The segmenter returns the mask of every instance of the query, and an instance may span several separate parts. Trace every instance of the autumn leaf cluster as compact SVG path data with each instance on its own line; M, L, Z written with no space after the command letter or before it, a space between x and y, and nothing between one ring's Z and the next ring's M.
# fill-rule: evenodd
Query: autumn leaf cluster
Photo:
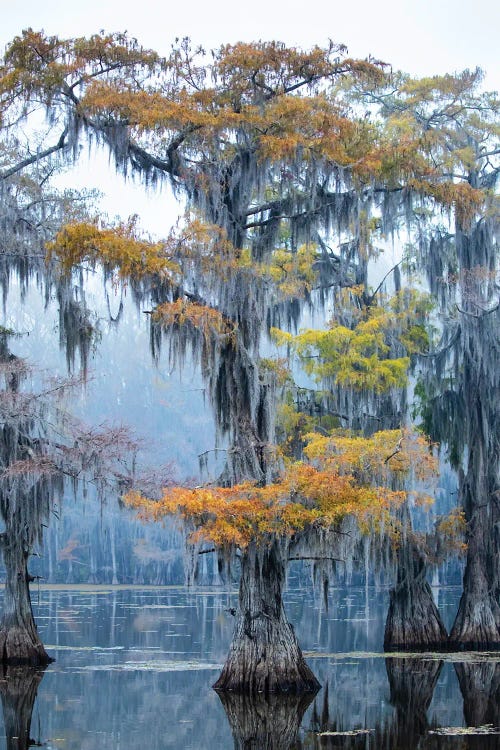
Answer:
M165 489L160 500L151 500L136 492L129 492L125 498L127 505L135 509L143 520L158 521L172 515L181 520L190 531L190 542L209 542L219 547L235 546L244 549L252 541L262 544L272 537L289 537L314 527L335 527L346 516L356 517L362 529L379 529L389 522L392 513L408 496L407 491L388 489L396 477L407 477L413 471L419 481L428 480L436 471L436 461L427 442L417 435L386 430L369 438L341 435L321 436L309 435L306 453L309 461L292 463L277 481L261 488L249 482L229 487L202 487L198 488L172 487Z

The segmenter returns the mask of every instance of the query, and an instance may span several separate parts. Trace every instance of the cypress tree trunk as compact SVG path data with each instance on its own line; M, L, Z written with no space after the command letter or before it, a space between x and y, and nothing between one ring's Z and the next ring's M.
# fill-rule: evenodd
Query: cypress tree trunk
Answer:
M488 222L479 222L468 234L460 226L457 231L457 249L460 266L463 273L460 342L463 353L461 400L464 439L466 451L466 467L460 477L460 501L465 513L467 525L467 558L462 595L457 616L450 635L450 647L462 649L500 648L500 463L498 429L500 421L500 372L498 364L500 357L500 308L492 303L498 298L492 280L494 276L496 245Z
M461 472L460 497L467 523L467 556L463 582L463 590L457 614L450 636L450 647L458 649L500 649L500 520L498 439L492 433L497 429L491 421L491 407L499 408L490 402L497 397L477 384L475 390L469 389L468 405L471 424L466 475ZM474 367L469 360L464 369L466 378L468 371Z
M400 547L397 553L397 578L395 587L390 591L390 601L384 636L384 649L389 651L404 650L427 650L441 648L447 643L448 635L433 597L432 590L426 578L426 564L423 554L411 538L411 521L408 508L406 509L403 521L403 533Z
M6 577L3 614L0 621L0 662L4 664L18 665L23 664L35 666L45 665L53 661L46 652L38 634L32 610L29 587L30 579L27 569L28 554L17 534L6 532L0 536L0 544L6 571Z
M463 582L463 590L457 614L450 636L450 648L467 650L486 649L500 649L500 604L498 598L499 556L495 536L499 531L495 528L499 522L492 519L494 508L488 503L481 507L474 507L471 512L471 516L468 526L467 543L468 541L467 559Z
M282 599L282 593L285 577L284 560L277 541L273 541L269 546L258 550L254 543L243 553L239 595L239 605L233 638L228 656L220 676L213 687L219 691L233 691L243 693L272 693L287 692L300 693L317 691L320 685L304 660L292 626L286 619Z
M13 667L3 669L0 673L0 693L2 703L7 750L27 750L37 743L30 738L30 731L33 707L39 685L43 677L43 672L31 668Z

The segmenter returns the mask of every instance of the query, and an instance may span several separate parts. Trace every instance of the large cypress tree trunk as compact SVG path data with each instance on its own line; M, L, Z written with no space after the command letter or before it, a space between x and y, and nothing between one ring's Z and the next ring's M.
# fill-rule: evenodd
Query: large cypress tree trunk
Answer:
M30 578L27 568L28 555L18 534L8 530L0 536L0 544L6 571L6 577L3 614L0 621L0 662L4 664L18 665L23 664L35 666L45 665L53 661L46 652L37 631L32 609L29 588Z
M384 648L391 651L402 650L426 650L442 648L447 642L448 635L433 597L432 590L426 578L426 565L424 555L412 538L410 512L407 508L403 521L403 532L400 546L397 553L397 577L396 584L390 593L390 601L384 636Z
M486 649L490 650L500 648L500 604L498 599L499 555L495 534L498 534L499 515L494 501L480 506L475 501L466 513L468 518L467 559L463 582L463 590L457 614L450 636L450 647L465 650Z
M468 356L464 368L464 377L468 384L466 400L469 425L469 437L467 471L460 474L460 500L465 512L467 527L467 556L463 582L463 590L457 614L450 636L450 647L461 649L500 649L500 495L498 438L495 434L499 424L493 419L493 412L498 410L499 393L492 392L480 382L475 363Z
M456 619L450 635L450 646L463 649L500 648L500 442L498 438L498 426L500 422L500 310L497 303L498 293L494 285L496 258L496 245L492 227L489 222L480 221L468 233L459 225L456 237L458 258L461 271L461 305L460 344L463 355L461 374L461 402L466 461L460 479L460 501L465 513L467 525L467 560L463 583L464 587Z
M285 565L279 543L273 540L268 546L258 549L253 542L242 556L238 612L230 650L221 674L214 686L215 690L226 690L244 693L267 693L290 692L299 693L317 691L321 686L305 662L292 626L286 618L283 606L282 593L285 577Z
M0 673L0 694L2 703L6 743L7 750L26 750L38 743L33 740L30 735L32 712L37 693L38 687L43 677L43 672L36 671L32 668L9 667L3 669Z

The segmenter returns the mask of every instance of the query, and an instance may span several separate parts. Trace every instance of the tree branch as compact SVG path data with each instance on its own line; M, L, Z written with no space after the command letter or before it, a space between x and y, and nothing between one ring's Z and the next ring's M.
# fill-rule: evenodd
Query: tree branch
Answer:
M1 173L0 174L0 180L5 180L30 165L42 160L59 150L63 149L66 145L66 137L68 133L68 127L65 127L57 143L44 151L36 153L29 157L28 157L9 169Z

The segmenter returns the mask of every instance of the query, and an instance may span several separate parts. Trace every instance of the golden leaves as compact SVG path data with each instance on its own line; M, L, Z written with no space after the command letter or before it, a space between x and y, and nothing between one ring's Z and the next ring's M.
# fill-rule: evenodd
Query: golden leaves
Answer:
M469 227L472 220L481 210L485 203L486 197L484 191L474 188L466 182L457 183L452 181L434 182L420 179L413 179L408 182L408 187L424 195L431 196L443 205L454 209L459 224L465 229Z
M166 302L157 306L152 316L154 321L166 327L190 325L197 330L208 340L212 337L222 338L233 341L236 333L235 323L222 315L219 311L212 307L183 299L178 299L173 302Z
M192 542L206 541L222 547L236 546L244 549L252 540L263 544L271 535L285 537L300 532L312 525L334 526L347 515L354 515L363 526L382 524L407 497L406 492L387 489L391 477L408 474L412 470L419 479L429 478L437 467L426 440L417 435L395 431L376 433L371 439L339 434L328 436L310 435L306 452L311 462L294 462L277 481L264 487L247 482L230 488L216 487L187 488L173 487L165 489L160 501L150 500L135 492L128 493L124 502L138 511L143 520L158 521L167 516L179 517L190 529Z
M346 297L346 293L356 302L365 293L359 286L341 291L341 309L345 313L347 304L351 304L353 312L353 327L340 324L333 318L327 330L306 329L295 335L273 328L270 333L277 345L290 347L297 356L306 373L314 377L318 382L332 380L345 387L350 387L357 391L368 390L381 393L393 388L406 386L410 356L396 356L395 345L407 355L427 349L428 336L422 321L430 310L428 297L413 290L403 290L389 299L381 298L381 304L377 305L372 299L369 305L352 304Z
M84 262L94 263L102 262L106 267L115 272L123 279L138 278L148 274L157 275L166 279L173 279L179 271L179 266L167 255L163 242L156 243L140 238L136 224L136 218L132 217L129 221L112 227L100 227L97 222L77 222L65 225L58 233L52 242L47 243L47 251L49 259L56 258L61 262L61 266L64 271L69 271L75 266Z

